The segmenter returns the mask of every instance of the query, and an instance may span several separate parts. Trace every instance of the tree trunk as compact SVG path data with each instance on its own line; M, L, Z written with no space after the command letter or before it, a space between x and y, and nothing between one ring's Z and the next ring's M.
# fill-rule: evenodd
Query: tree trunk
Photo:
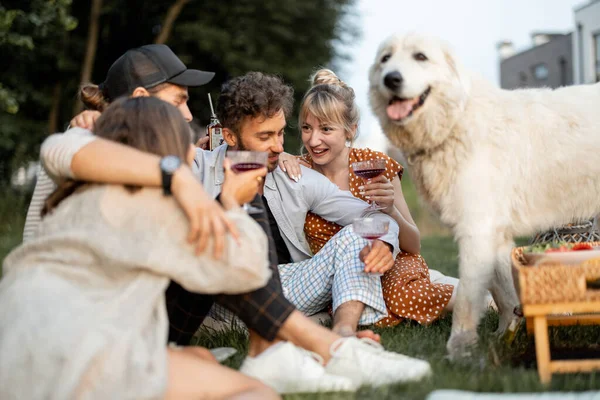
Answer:
M52 105L49 113L48 122L48 133L50 134L58 132L58 124L60 105L61 102L62 86L61 82L59 80L54 86L52 98Z
M82 69L80 84L88 83L91 79L91 76L95 59L99 30L99 19L103 0L92 0L92 5L90 15L86 52ZM73 114L75 115L79 113L82 109L83 104L79 101L76 101Z
M160 31L155 40L155 44L162 44L166 43L169 37L175 22L185 4L189 2L189 0L176 0L169 8L166 15L165 20L164 20Z

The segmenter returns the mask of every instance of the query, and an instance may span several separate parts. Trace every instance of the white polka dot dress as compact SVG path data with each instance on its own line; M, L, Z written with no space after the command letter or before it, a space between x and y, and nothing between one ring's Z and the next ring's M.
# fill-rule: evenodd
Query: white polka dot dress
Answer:
M402 252L397 257L394 265L382 278L383 293L389 315L377 323L378 326L395 326L404 319L410 319L422 324L430 324L438 318L452 296L453 286L445 284L433 284L430 279L428 266L423 258L419 255ZM396 176L402 177L403 167L398 163L383 153L366 149L351 149L349 160L349 182L350 190L353 195L366 201L364 197L360 195L358 188L364 181L355 175L350 166L353 162L380 159L386 159L386 170L385 175L390 181ZM304 228L305 234L312 251L315 255L333 235L341 230L340 226L325 220L310 212L307 216ZM310 156L304 156L304 160L311 164Z

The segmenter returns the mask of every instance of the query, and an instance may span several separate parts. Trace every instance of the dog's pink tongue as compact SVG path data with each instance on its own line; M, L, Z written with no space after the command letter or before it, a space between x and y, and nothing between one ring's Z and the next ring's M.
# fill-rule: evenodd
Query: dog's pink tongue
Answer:
M414 105L414 99L407 100L396 100L391 103L387 108L387 114L390 119L395 120L400 120L406 118L412 110Z

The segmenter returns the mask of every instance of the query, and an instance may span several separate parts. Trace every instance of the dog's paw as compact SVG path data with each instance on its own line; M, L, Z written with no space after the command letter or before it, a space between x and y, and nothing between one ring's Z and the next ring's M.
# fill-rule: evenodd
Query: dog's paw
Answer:
M451 361L456 362L466 359L471 359L474 355L474 350L476 349L478 341L478 336L476 331L465 331L458 333L453 333L449 339L446 347L448 352L448 356Z

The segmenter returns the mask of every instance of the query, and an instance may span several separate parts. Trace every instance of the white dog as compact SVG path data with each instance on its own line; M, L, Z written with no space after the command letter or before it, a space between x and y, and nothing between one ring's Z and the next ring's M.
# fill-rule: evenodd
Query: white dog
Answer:
M467 347L477 341L476 331L484 305L485 289L491 290L500 312L499 332L503 332L514 318L513 309L519 304L511 275L510 256L514 235L524 235L595 215L600 212L600 84L556 89L503 90L465 72L443 42L415 34L392 36L382 43L370 71L370 103L388 138L402 150L408 161L410 174L422 197L452 230L459 246L459 272L460 278L451 333L447 348L452 357L464 355Z

